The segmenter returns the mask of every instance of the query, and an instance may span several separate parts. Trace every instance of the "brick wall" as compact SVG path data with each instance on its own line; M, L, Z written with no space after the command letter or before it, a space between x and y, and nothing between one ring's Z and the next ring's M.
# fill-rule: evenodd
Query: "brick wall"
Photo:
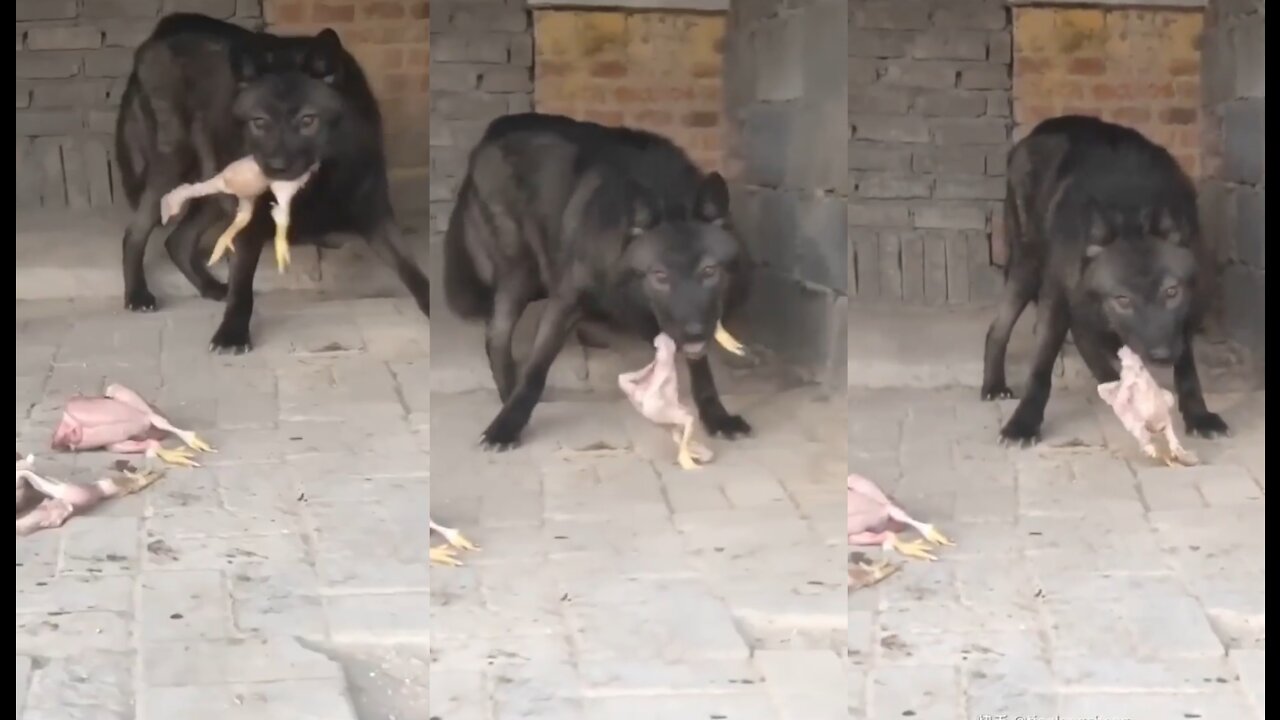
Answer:
M1265 370L1265 7L1263 0L1211 0L1206 13L1203 49L1205 166L1201 186L1202 221L1208 238L1216 244L1223 267L1222 281L1225 330L1257 354L1259 369Z
M1167 147L1194 178L1200 171L1200 38L1204 16L1200 10L1020 7L1013 10L1015 137L1019 137L1041 120L1066 113L1094 115L1137 128L1153 140Z
M724 22L723 13L552 9L533 12L535 63L534 106L541 112L558 113L611 125L625 125L659 132L675 141L706 169L721 168L721 134L723 122L721 86Z
M115 117L134 49L149 33L161 13L185 8L232 20L251 27L260 25L260 0L16 0L16 208L46 207L78 209L124 203L112 157Z
M1010 73L1011 43L1007 8L1002 0L860 0L851 4L849 39L849 113L856 132L848 153L852 183L848 219L855 301L935 305L987 300L999 292L999 273L992 265L990 236L1005 189L1004 175L1010 128Z
M735 223L760 267L747 309L735 321L744 337L770 348L798 367L814 369L818 377L836 387L844 388L847 344L848 264L845 220L848 201L849 126L846 65L849 0L811 0L802 4L780 0L733 0L728 19L724 81L728 122L730 176Z
M427 120L428 104L429 31L428 0L264 0L263 9L268 30L281 34L315 34L327 26L337 31L347 49L354 55L368 77L382 110L390 176L396 209L402 214L425 212L428 206L429 132Z

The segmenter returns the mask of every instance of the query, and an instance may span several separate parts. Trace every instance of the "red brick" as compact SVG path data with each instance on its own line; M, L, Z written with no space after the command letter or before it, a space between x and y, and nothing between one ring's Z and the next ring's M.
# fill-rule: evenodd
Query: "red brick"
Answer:
M412 0L408 5L410 18L418 19L429 19L429 4L428 0Z
M355 18L355 5L350 3L316 2L312 8L311 20L320 23L344 23L353 22Z
M363 19L392 20L401 19L406 16L406 9L403 3L398 0L377 0L371 1L367 0L360 5L360 14Z
M668 126L672 123L673 117L671 113L663 110L643 110L635 114L636 122L650 128L664 128Z
M685 126L695 128L709 128L716 127L719 123L720 118L719 113L707 111L695 111L684 114L683 122Z
M1159 116L1160 121L1172 125L1190 125L1196 123L1199 117L1199 113L1196 109L1183 107L1170 107L1160 111Z
M1113 109L1110 114L1113 121L1123 124L1133 125L1146 123L1150 121L1151 117L1151 112L1148 107L1121 107Z
M1071 60L1068 67L1069 72L1074 75L1085 76L1100 76L1106 74L1107 68L1106 61L1100 58L1084 57L1079 57Z
M606 125L622 125L624 120L622 111L610 110L589 109L584 114L584 119Z
M628 67L624 62L610 60L598 62L592 65L590 69L590 76L598 78L618 78L625 77L628 73Z

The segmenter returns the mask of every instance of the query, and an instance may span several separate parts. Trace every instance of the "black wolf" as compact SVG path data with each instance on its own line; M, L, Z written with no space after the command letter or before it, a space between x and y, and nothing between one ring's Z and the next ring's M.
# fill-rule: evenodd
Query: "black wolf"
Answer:
M750 261L730 222L728 188L719 173L703 174L673 142L649 132L604 126L554 115L526 113L496 118L473 151L445 237L445 288L448 305L462 317L487 319L486 352L503 407L481 437L487 448L505 449L515 445L543 392L548 371L574 324L585 317L635 331L650 341L662 331L671 336L686 355L699 416L709 432L731 438L751 433L743 418L728 413L720 400L705 351L719 320L745 299ZM513 329L529 302L548 299L530 357L518 379L510 345Z
M1173 366L1179 407L1189 433L1210 437L1229 430L1221 417L1207 410L1190 342L1205 314L1211 268L1198 217L1194 185L1167 151L1133 129L1085 116L1063 116L1044 121L1014 147L1010 155L1004 217L1010 250L1006 294L986 337L983 400L1013 397L1005 381L1005 354L1011 330L1028 303L1037 299L1041 318L1037 347L1025 395L1000 433L1004 440L1028 443L1038 437L1050 392L1052 368L1069 330L1086 364L1099 383L1117 380L1116 353L1125 344L1154 366Z
M117 122L117 156L123 188L135 214L122 240L126 308L137 311L154 311L157 302L147 286L142 263L148 238L159 222L159 199L178 184L206 179L240 157L252 155L269 177L290 180L318 161L320 167L292 203L294 242L317 242L328 233L360 234L394 267L423 310L429 314L429 282L406 248L392 216L379 108L363 72L330 28L314 36L286 37L252 32L230 23L195 14L178 13L164 17L136 53ZM263 244L272 233L269 195L260 199L251 222L239 235L229 274L229 287L212 277L200 255L199 239L212 225L229 222L234 200L213 197L194 200L165 242L169 256L205 298L228 300L222 324L212 339L213 350L243 352L251 347L249 328L253 305L253 281Z

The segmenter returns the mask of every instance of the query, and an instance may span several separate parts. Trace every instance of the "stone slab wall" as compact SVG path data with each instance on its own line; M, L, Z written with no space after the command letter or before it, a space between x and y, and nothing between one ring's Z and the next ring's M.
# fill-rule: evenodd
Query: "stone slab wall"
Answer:
M431 29L430 180L431 237L434 244L444 233L457 189L465 173L468 154L490 121L504 114L532 110L533 76L533 43L530 13L523 0L434 0Z
M742 316L743 335L774 350L795 366L813 368L823 379L843 389L845 380L849 269L846 223L849 187L849 81L846 70L850 0L812 0L801 3L778 0L736 0L731 4L726 36L725 89L730 151L726 159L732 184L735 221L760 267L748 309Z
M1202 219L1207 237L1216 244L1222 265L1221 288L1223 326L1229 335L1255 353L1258 369L1265 370L1265 0L1211 0L1206 11L1203 54L1205 172L1201 184Z

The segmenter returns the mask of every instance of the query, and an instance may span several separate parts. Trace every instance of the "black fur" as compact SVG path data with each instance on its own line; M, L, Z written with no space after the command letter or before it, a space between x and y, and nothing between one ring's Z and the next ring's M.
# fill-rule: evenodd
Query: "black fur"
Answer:
M471 155L467 176L461 186L445 239L445 287L447 304L462 317L487 319L486 350L503 408L482 436L487 447L506 448L515 445L541 396L548 370L574 325L585 316L631 330L650 340L665 331L686 351L698 412L708 431L730 437L748 434L751 428L741 417L730 415L721 403L705 352L717 322L742 302L751 264L728 219L728 189L719 174L704 175L675 144L652 133L582 122L561 116L527 113L495 119ZM548 299L530 358L518 379L510 347L512 330L530 301Z
M252 154L270 177L293 177L317 160L320 168L293 200L290 243L315 243L331 232L361 235L394 267L423 310L429 315L429 282L406 247L392 215L379 108L363 72L331 29L312 37L283 37L251 32L233 24L199 15L180 13L164 17L136 53L117 124L117 156L125 193L136 212L123 240L126 306L133 310L152 311L157 304L147 285L142 265L146 244L159 219L159 199L178 184L206 179L236 159ZM200 254L199 240L207 229L230 220L234 199L223 197L194 199L166 241L169 256L204 297L228 300L223 322L211 341L214 350L242 352L251 348L249 328L253 305L253 280L263 245L272 233L268 196L260 199L250 224L241 232L232 259L228 286L213 278Z
M1028 444L1038 438L1050 392L1052 367L1069 333L1099 384L1118 379L1114 356L1126 344L1150 364L1174 366L1179 406L1190 433L1209 436L1227 432L1226 422L1206 408L1190 340L1203 319L1208 293L1207 280L1212 268L1198 218L1194 185L1166 150L1132 129L1087 116L1065 116L1043 121L1010 152L1004 222L1010 250L1006 294L986 337L982 397L988 400L1013 396L1005 381L1005 353L1012 328L1028 303L1039 301L1038 344L1025 395L1000 433L1004 440Z

